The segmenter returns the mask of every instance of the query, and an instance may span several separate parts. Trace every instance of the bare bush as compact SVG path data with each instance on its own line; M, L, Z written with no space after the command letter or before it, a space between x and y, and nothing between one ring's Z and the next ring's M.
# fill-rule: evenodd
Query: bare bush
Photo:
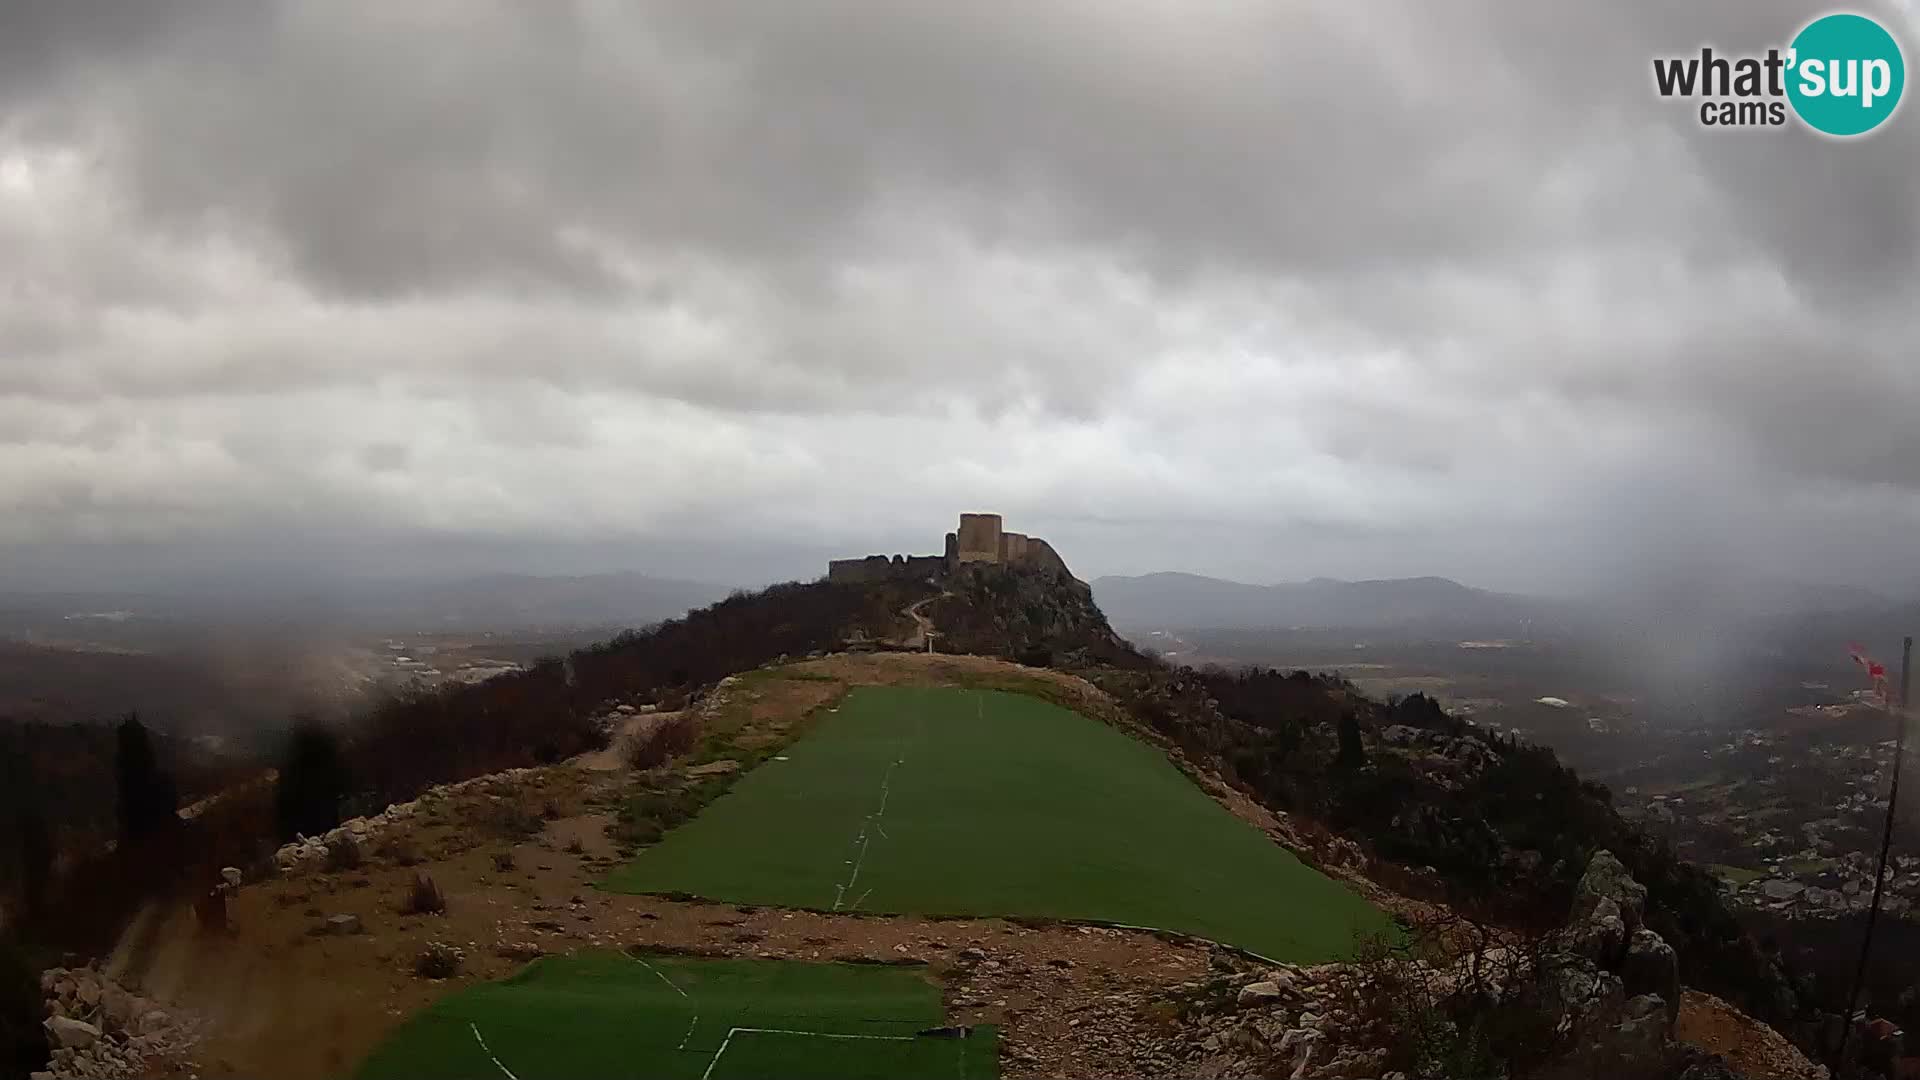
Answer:
M457 975L464 962L464 952L459 948L439 942L433 942L426 946L416 958L414 969L416 976L433 979L444 979Z
M401 908L402 915L443 914L446 909L446 898L431 876L420 872L415 877Z
M1443 1076L1456 1080L1490 1080L1524 1074L1563 1049L1550 999L1541 989L1556 973L1557 941L1552 935L1515 932L1450 911L1438 910L1413 923L1406 943L1370 940L1360 945L1355 959L1326 982L1335 1010L1355 1019L1350 1036L1359 1044L1385 1049L1385 1068L1417 1076Z
M512 872L515 868L515 857L513 851L509 850L492 853L491 860L494 870L498 872Z
M645 736L629 739L626 748L626 763L629 768L638 771L654 768L693 748L699 736L699 722L692 714L683 712L672 717Z
M525 805L509 801L500 804L489 822L494 830L510 840L519 841L527 840L541 833L545 826L545 818Z

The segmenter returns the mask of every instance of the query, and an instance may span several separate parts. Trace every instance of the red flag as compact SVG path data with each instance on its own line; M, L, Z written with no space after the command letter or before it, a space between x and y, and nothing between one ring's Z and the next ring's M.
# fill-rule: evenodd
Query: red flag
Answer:
M1854 660L1864 671L1872 685L1872 691L1886 704L1891 705L1891 699L1887 683L1885 666L1867 656L1859 645L1850 645L1849 650Z

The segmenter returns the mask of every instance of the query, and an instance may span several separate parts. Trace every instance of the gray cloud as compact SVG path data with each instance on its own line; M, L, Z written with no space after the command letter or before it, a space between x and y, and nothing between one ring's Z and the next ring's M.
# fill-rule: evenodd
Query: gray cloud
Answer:
M1847 144L1795 132L1712 133L1650 88L1651 56L1778 44L1818 9L1794 3L1311 6L762 4L59 4L33 0L0 9L0 538L36 576L82 547L123 563L169 545L292 548L276 538L356 534L396 545L465 543L525 562L665 558L661 571L743 579L805 571L820 550L930 546L961 506L999 507L1090 572L1183 568L1259 579L1438 572L1515 588L1588 583L1650 563L1724 560L1795 577L1914 584L1902 539L1920 519L1912 286L1920 240L1920 132L1909 104L1886 132Z

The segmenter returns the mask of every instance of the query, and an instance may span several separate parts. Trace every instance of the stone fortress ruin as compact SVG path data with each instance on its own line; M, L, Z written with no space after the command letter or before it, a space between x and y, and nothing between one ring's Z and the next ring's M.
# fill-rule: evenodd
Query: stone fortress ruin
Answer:
M965 570L985 570L1011 566L1040 568L1073 577L1063 560L1045 539L1003 530L1001 515L992 513L962 513L957 531L946 533L944 555L871 555L864 558L831 560L828 565L828 581L836 583L859 583L901 579L926 579Z

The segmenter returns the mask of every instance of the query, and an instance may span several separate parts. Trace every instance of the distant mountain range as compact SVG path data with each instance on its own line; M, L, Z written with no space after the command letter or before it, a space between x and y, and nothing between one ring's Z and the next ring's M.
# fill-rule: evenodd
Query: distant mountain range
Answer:
M406 587L378 595L361 590L346 601L352 614L359 617L415 618L442 627L635 627L682 615L692 607L704 606L724 598L728 591L725 586L655 577L630 571L576 576L491 575Z
M46 634L93 638L141 632L159 623L204 625L269 623L284 626L441 630L589 629L640 627L725 598L729 587L626 572L575 576L497 574L432 581L386 581L350 579L319 585L309 582L263 583L188 591L0 594L0 631L31 626Z
M1134 627L1251 629L1300 628L1342 628L1379 629L1431 625L1497 627L1510 622L1517 627L1540 612L1541 603L1531 598L1476 589L1442 577L1347 581L1324 578L1272 585L1254 585L1182 573L1157 573L1132 577L1102 576L1091 583L1097 602L1113 623Z
M1920 627L1920 603L1898 603L1879 593L1842 586L1818 586L1757 577L1691 575L1645 580L1577 597L1542 597L1483 590L1440 577L1348 581L1324 578L1270 585L1254 585L1183 573L1157 573L1138 576L1106 576L1091 582L1097 603L1115 625L1128 630L1333 630L1384 631L1478 638L1533 637L1565 633L1688 639L1758 634L1774 642L1813 641L1826 653L1848 639L1884 641Z

